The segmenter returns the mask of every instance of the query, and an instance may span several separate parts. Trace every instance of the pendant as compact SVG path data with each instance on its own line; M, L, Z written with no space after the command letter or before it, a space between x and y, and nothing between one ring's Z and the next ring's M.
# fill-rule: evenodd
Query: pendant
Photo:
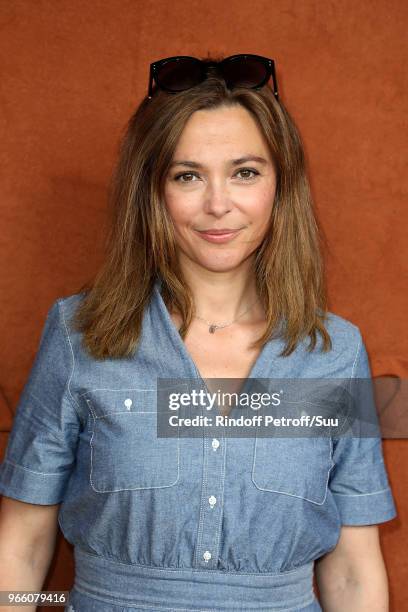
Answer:
M217 326L215 325L210 325L209 329L209 333L213 333L211 334L215 333L215 332L217 328Z

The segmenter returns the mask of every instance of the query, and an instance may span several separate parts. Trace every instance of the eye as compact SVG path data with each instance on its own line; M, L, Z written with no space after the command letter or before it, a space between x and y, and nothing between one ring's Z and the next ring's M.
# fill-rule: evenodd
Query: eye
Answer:
M176 175L174 178L174 180L182 183L195 182L190 180L184 181L186 180L179 180L183 177L187 177L185 176L192 177L197 176L196 174L192 173L183 173Z
M248 176L247 174L246 179L244 176L244 180L249 180L253 178L257 175L259 175L259 173L257 170L250 168L240 168L242 169L238 170L236 174L245 173L251 173L254 175L252 176Z

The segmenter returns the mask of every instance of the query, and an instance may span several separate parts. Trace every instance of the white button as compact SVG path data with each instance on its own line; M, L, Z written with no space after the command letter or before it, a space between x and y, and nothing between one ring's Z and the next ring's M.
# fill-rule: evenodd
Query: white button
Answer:
M129 398L124 401L124 404L127 408L129 410L132 404L132 400Z
M204 555L203 553L203 557L206 563L207 562L211 559L212 556L210 552L209 551L205 551Z
M214 438L212 441L212 446L215 451L219 446L220 444L219 440Z
M209 503L211 506L212 508L216 503L216 497L212 495L212 496L209 497Z

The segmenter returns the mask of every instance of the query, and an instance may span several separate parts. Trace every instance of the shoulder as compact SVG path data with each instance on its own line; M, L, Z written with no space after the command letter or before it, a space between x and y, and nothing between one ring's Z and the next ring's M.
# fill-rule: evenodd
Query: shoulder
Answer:
M50 309L50 313L55 310L62 322L67 326L70 320L75 314L77 308L85 296L85 292L79 292L66 296L62 296L55 299Z
M72 336L76 335L71 320L75 313L77 308L85 294L83 293L77 293L72 295L56 297L51 304L46 315L42 333L43 338L48 338L55 343L57 342L70 345Z
M315 349L310 354L307 350L308 344L308 339L303 340L298 359L300 359L302 367L307 371L310 376L317 376L347 377L351 376L355 368L355 364L363 342L361 333L359 327L351 321L331 311L326 311L324 322L325 328L331 339L331 348L327 351L322 351L323 339L319 333Z
M343 345L348 346L352 346L357 350L362 341L361 331L357 325L351 321L341 316L330 311L329 310L326 314L325 326L334 344L339 347Z

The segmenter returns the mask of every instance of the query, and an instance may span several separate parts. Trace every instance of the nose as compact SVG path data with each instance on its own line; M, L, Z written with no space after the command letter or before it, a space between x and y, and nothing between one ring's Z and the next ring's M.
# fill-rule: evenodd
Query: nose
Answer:
M230 195L228 187L225 182L219 181L221 182L209 182L205 191L204 200L204 209L206 213L211 214L217 217L221 217L227 213L233 208L233 204Z

